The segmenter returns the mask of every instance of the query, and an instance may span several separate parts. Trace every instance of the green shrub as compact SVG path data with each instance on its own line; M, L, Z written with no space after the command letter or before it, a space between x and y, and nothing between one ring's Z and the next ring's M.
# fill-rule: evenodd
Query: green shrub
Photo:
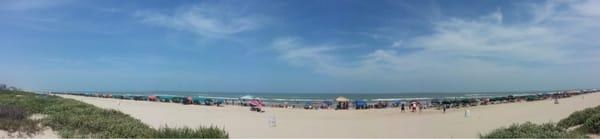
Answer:
M574 112L566 118L559 121L558 126L560 127L567 128L579 125L584 124L585 121L593 115L598 114L600 113L600 106L596 106L598 107L591 108L587 108L583 110Z
M0 117L1 119L18 120L22 120L27 118L28 116L25 110L19 107L13 106L4 105L0 105Z
M43 128L39 126L39 120L32 120L28 119L18 120L0 119L0 130L2 130L6 131L10 134L18 133L17 134L18 137L31 136L36 134L40 132Z
M29 116L23 108L14 106L0 105L0 130L2 130L6 131L11 135L16 132L18 137L23 137L24 135L31 136L38 133L42 129L39 125L40 121L38 120L33 120L26 118L29 117Z
M590 133L599 134L600 132L600 113L599 113L592 116L586 120L582 127L584 129Z
M158 129L152 137L157 138L228 138L228 133L225 131L219 128L211 126L212 127L201 127L194 129L188 127L176 128L170 128L167 126Z
M73 137L89 137L112 138L134 138L149 137L154 131L150 127L142 123L142 122L116 110L107 110L98 108L88 104L69 99L69 100L62 101L46 108L46 112L50 115L44 123L49 126L58 131L61 136L70 138Z
M563 128L559 127L552 123L548 123L540 125L535 124L527 122L523 124L514 124L506 128L502 128L494 130L488 134L484 135L480 135L481 138L577 138L586 137L583 135L567 131Z

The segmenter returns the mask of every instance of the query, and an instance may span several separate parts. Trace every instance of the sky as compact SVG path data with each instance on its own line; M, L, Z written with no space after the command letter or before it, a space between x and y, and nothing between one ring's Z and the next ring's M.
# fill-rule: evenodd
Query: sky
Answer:
M342 0L337 1L307 0L202 1L168 0L123 1L119 0L2 0L0 6L0 82L31 90L74 91L157 91L254 92L329 93L379 93L424 92L499 91L593 88L600 86L600 8L600 0L554 0L550 1L534 0L529 1L513 0L378 0L374 1Z

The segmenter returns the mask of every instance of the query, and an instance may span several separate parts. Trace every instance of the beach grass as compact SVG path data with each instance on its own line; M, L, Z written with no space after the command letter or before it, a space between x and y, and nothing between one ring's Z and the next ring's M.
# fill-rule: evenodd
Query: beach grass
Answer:
M595 115L600 114L600 106L596 106L598 107L588 108L587 108L583 110L575 112L571 114L566 118L559 121L558 126L566 128L574 127L575 126L584 124L588 119Z
M595 106L597 107L587 108L583 110L574 112L567 117L561 120L557 123L547 123L539 125L528 122L523 124L514 124L506 128L500 128L494 130L488 134L484 135L480 135L481 138L585 138L587 134L600 134L600 106Z
M582 138L586 137L585 134L581 134L577 132L572 132L568 131L564 128L559 127L554 123L547 123L539 125L529 122L521 124L514 124L506 128L500 128L494 130L488 134L479 136L482 138Z
M32 93L19 91L0 91L0 105L13 107L17 107L23 111L21 115L27 117L33 114L46 114L46 118L41 119L42 125L50 127L62 137L69 138L160 138L164 137L175 138L228 138L227 132L221 129L213 127L200 127L195 129L187 128L170 128L166 127L158 129L154 129L143 123L141 121L119 111L113 110L102 109L86 103L75 100L52 96L37 95ZM40 128L36 126L26 128L13 124L6 124L8 128L17 128L23 131L28 131L31 129ZM16 121L8 119L7 121L11 122Z
M13 106L4 105L0 105L0 130L2 130L7 131L12 137L16 132L16 137L32 136L42 130L43 129L37 125L40 123L40 120L28 119L28 115L24 109L19 107Z
M585 123L583 124L582 128L590 133L595 134L600 134L600 113L596 114L587 119Z
M158 129L158 132L154 132L156 133L151 137L158 138L170 138L174 137L181 138L186 138L205 137L224 138L228 138L228 133L224 132L224 130L220 129L221 128L210 126L212 127L199 127L194 129L194 128L185 127L177 128L173 128L166 126L165 126Z

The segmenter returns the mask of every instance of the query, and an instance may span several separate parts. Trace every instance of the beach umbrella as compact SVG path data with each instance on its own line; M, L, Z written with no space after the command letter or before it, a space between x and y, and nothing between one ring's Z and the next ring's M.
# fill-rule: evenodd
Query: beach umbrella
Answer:
M193 97L191 96L187 96L186 99L185 104L192 104L193 102Z
M256 107L262 107L263 106L262 102L258 101L260 100L254 99L250 101L249 104Z
M150 95L149 97L148 95L148 100L151 101L156 101L157 99L158 98L154 95Z
M356 100L355 103L355 107L358 109L362 109L367 108L367 102L363 100Z

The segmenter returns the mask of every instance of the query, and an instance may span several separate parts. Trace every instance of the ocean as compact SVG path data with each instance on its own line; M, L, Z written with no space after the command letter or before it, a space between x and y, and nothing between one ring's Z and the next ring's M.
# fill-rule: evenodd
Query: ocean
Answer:
M90 93L113 94L124 94L147 95L166 95L189 96L203 96L208 97L231 98L239 98L247 95L260 98L267 101L321 101L332 100L339 96L343 96L350 99L355 100L378 101L412 100L421 99L435 99L458 98L473 98L492 97L514 95L516 96L552 92L550 91L533 91L511 92L446 92L442 93L436 92L401 93L328 93L248 93L228 93L204 92L182 91L156 91L134 92L92 92L88 91L82 92L78 92L79 93Z

